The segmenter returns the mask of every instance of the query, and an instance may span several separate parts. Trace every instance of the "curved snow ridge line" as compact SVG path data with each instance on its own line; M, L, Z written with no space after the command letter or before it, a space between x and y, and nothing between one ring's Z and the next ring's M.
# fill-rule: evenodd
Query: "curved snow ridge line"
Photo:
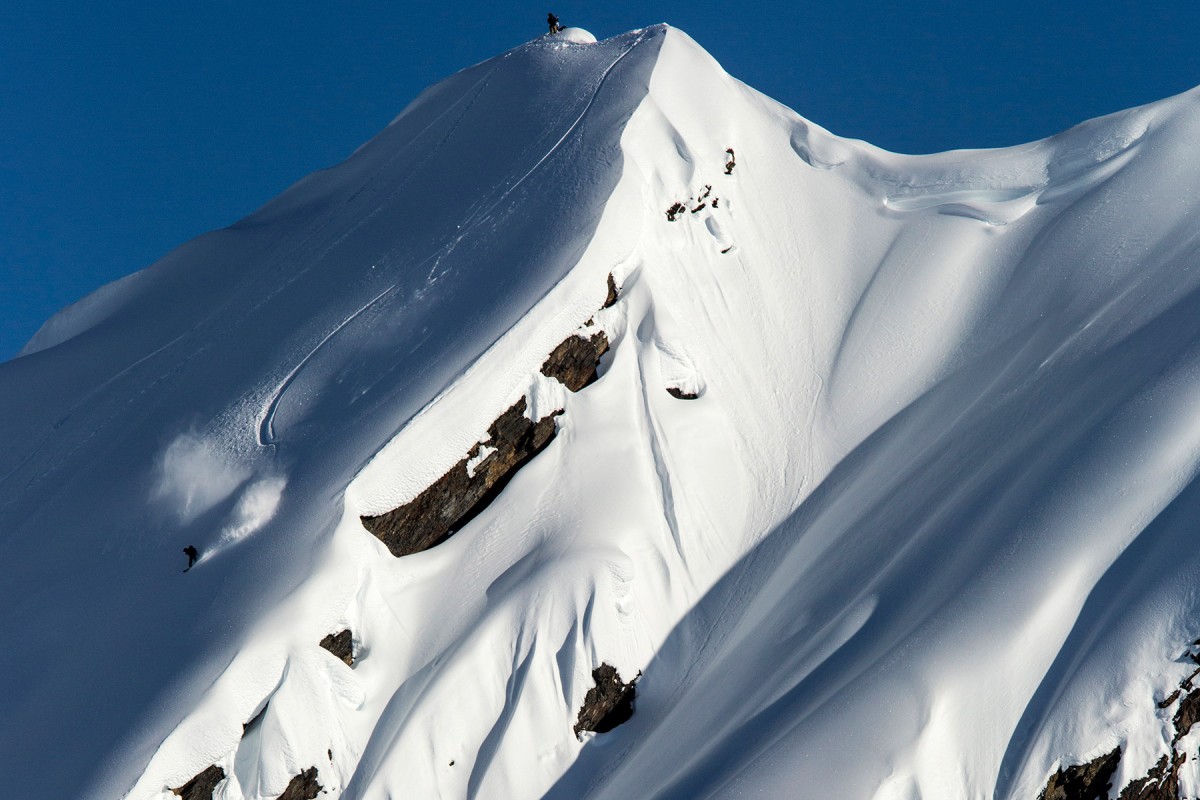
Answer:
M1060 157L1056 154L1049 157L1036 180L1005 183L975 188L969 178L955 179L923 186L904 185L900 191L885 196L883 202L887 208L901 212L916 212L933 209L941 215L968 217L998 227L1012 223L1036 206L1056 201L1070 201L1111 178L1131 160L1148 132L1149 124L1141 119L1134 130L1109 137L1094 145L1087 157Z
M792 150L802 161L815 169L823 171L833 170L843 166L853 157L854 151L850 144L815 124L792 112L793 119L789 142Z
M260 446L273 446L277 444L274 428L274 417L288 389L305 366L325 345L365 311L370 308L386 295L394 291L397 286L393 284L351 314L320 340L295 366L278 386L262 415L258 427L258 442Z

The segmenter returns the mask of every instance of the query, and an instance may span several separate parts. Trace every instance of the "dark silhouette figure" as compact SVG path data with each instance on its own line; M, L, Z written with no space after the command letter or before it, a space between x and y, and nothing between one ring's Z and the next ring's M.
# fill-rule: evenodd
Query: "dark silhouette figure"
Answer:
M188 558L188 565L184 572L188 571L194 565L198 558L199 553L195 547L191 545L189 545L182 549Z
M737 165L733 148L727 148L725 152L728 156L725 167L725 174L730 175L735 167Z
M547 20L549 27L549 33L554 34L564 29L559 23L559 19L552 13L548 13Z

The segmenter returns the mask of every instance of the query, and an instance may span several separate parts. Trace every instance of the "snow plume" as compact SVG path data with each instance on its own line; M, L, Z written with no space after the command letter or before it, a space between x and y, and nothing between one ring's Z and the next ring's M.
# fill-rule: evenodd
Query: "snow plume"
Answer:
M247 465L240 463L233 454L222 450L220 443L189 431L176 437L164 451L158 467L158 476L152 494L154 500L182 523L187 524L228 498L251 476L251 470Z
M222 532L217 546L236 543L263 527L274 517L287 482L283 477L270 477L250 483L242 493Z
M276 474L256 475L254 469L239 456L221 447L219 440L190 431L176 437L164 451L158 466L158 474L153 491L153 499L181 524L186 525L220 505L236 499L223 522L215 546L206 551L207 556L242 540L260 529L274 517L287 484L286 478Z

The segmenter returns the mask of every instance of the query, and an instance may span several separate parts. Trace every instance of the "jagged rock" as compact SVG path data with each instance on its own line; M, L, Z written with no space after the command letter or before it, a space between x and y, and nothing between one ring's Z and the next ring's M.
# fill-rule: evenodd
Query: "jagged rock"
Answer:
M313 766L293 777L284 791L276 800L315 800L323 787L317 781L317 768Z
M610 273L607 278L607 284L608 292L604 304L602 305L602 309L611 307L618 301L618 290L612 273Z
M674 222L678 214L686 210L686 206L680 202L676 201L667 209L666 213L668 221Z
M1185 736L1196 723L1200 721L1200 690L1194 690L1184 696L1174 717L1175 734L1173 742L1177 742Z
M1186 678L1181 683L1181 688L1189 690L1193 687L1193 683L1197 676L1200 675L1200 667L1194 671Z
M669 394L677 399L686 400L692 400L697 399L699 395L696 393L683 391L680 387L672 386L665 389Z
M382 541L397 558L434 547L459 530L491 503L517 471L550 443L556 434L555 413L534 422L523 416L528 403L523 397L490 425L487 447L495 449L469 472L467 464L482 453L478 444L454 467L409 503L381 515L360 517L364 527Z
M1176 800L1180 797L1179 774L1186 759L1186 754L1173 753L1169 760L1165 754L1145 777L1133 781L1118 795L1118 800Z
M1085 764L1073 765L1059 770L1051 777L1038 800L1107 800L1112 779L1120 762L1121 754L1119 746L1108 753L1100 756Z
M593 670L592 675L597 685L588 690L574 726L574 731L577 736L582 731L607 732L628 720L633 715L637 677L628 683L622 682L619 674L613 666L605 663Z
M320 641L319 646L325 649L341 660L349 666L353 666L354 660L352 642L352 632L347 628L335 634L329 634Z
M554 349L540 370L546 376L557 379L573 392L577 392L597 379L596 368L602 356L609 348L608 336L602 331L598 331L589 337L571 335Z
M185 800L212 800L215 789L225 778L226 774L223 768L213 764L207 768L180 787L172 789L171 792Z

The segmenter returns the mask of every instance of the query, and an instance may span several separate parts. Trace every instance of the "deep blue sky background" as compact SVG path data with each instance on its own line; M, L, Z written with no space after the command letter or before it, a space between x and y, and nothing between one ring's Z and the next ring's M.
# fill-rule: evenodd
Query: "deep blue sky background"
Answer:
M1161 98L1200 84L1200 3L1142 3L1101 0L1085 3L852 0L820 3L601 2L413 4L380 0L169 3L65 0L57 3L2 3L0 9L0 361L12 357L47 316L104 283L146 266L188 238L239 219L305 174L340 160L390 121L425 85L542 33L547 9L602 38L664 20L686 31L718 59L730 73L834 132L904 153L1009 145L1040 138L1092 117Z

